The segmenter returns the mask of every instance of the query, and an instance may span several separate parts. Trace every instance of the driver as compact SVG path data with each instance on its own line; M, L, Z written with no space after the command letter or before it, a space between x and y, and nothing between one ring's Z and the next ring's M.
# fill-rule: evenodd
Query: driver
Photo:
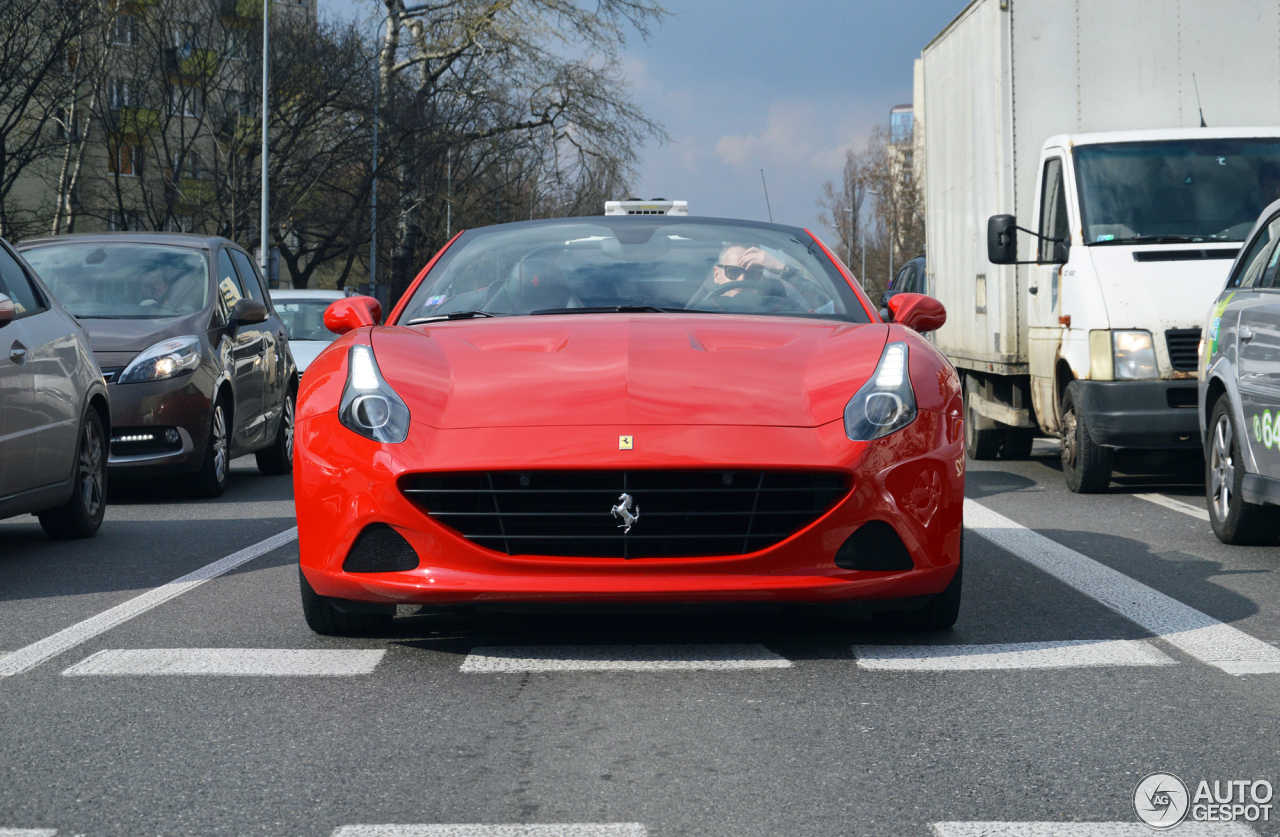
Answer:
M1235 223L1254 222L1261 213L1272 203L1280 199L1280 166L1273 162L1266 162L1259 166L1257 173L1258 186L1256 202L1251 194L1245 204L1237 211Z
M718 287L738 282L763 282L767 273L781 279L787 279L796 271L761 248L756 246L730 245L722 250L707 280L684 307L692 308L705 302L713 295L730 297L739 294L744 288L725 290L723 294L715 294Z
M198 280L189 275L174 275L158 269L151 269L144 273L140 282L140 294L142 298L138 305L145 307L158 307L181 313L192 313L199 305L193 306L193 298L198 297Z

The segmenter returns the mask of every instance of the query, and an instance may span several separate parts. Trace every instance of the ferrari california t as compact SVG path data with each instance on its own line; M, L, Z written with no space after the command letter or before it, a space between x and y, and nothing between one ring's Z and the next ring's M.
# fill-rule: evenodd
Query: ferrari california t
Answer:
M959 612L964 461L961 395L956 371L920 334L939 327L947 316L937 300L908 292L893 296L886 324L844 266L806 229L742 221L651 216L574 218L496 225L459 234L428 264L382 326L378 302L365 296L338 300L326 312L326 327L343 335L314 361L302 381L296 423L295 479L303 611L313 631L341 635L383 631L399 604L508 609L554 606L811 605L876 615L906 628L941 630L953 625Z

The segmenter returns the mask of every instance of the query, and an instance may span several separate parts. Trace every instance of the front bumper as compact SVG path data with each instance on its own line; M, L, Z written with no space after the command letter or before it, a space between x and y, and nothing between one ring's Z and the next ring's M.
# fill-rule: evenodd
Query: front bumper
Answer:
M1080 381L1076 383L1080 398L1079 408L1086 419L1091 436L1096 444L1114 447L1158 449L1199 448L1201 444L1197 404L1197 384L1196 380L1158 381Z
M908 598L939 593L951 579L959 562L963 501L963 444L960 418L922 411L915 424L874 443L850 443L840 421L818 428L648 426L644 427L546 427L440 430L414 425L405 444L383 446L343 429L332 413L299 422L294 468L301 569L318 594L345 600L391 604L583 604L830 603ZM522 469L705 468L845 469L852 477L852 490L841 502L808 526L772 547L744 555L635 559L509 555L481 547L441 524L402 495L397 479L408 472ZM892 524L913 558L912 570L871 572L836 568L834 554L859 525L881 519ZM389 524L410 543L419 556L419 568L405 572L347 573L341 567L359 532L373 523ZM635 450L618 451L618 436L634 434Z
M126 445L113 443L108 461L109 468L113 473L134 475L193 471L198 469L203 461L211 420L213 385L205 382L203 370L197 370L191 374L168 380L147 383L109 384L113 438L129 435L130 431L156 428L161 434L167 428L178 430L180 445L173 449L155 450L140 453Z

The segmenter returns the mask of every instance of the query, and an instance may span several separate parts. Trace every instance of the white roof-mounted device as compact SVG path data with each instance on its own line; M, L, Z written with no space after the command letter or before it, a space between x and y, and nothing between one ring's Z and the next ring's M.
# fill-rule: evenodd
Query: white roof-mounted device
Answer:
M643 200L632 198L627 200L617 201L606 201L604 215L609 216L634 215L655 215L688 216L688 201L675 201L663 199Z

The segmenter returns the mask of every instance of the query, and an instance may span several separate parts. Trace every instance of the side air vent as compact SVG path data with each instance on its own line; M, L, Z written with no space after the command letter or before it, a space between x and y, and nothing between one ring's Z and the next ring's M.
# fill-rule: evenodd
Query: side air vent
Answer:
M907 549L892 526L882 521L872 521L859 528L840 546L835 558L836 566L844 569L870 571L907 571L913 569L914 563Z
M410 544L391 527L385 524L374 524L365 528L357 538L343 564L343 571L353 573L372 573L409 571L419 567L419 558Z

